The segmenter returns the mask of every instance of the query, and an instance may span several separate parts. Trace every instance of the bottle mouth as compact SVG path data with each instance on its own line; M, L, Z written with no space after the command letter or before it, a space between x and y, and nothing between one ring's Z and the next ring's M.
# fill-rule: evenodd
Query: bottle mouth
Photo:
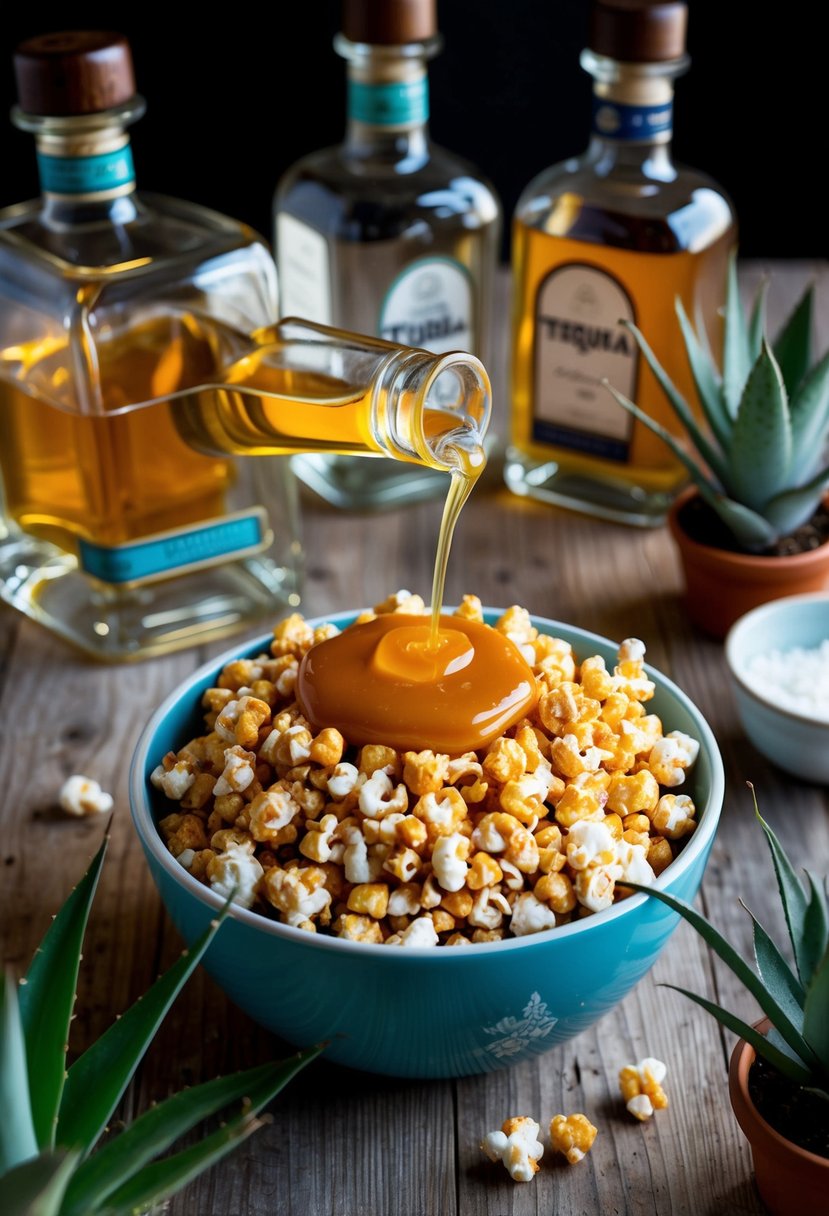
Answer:
M400 363L394 359L390 368L396 405L386 411L387 438L390 450L412 457L433 468L449 471L468 466L480 453L491 415L492 395L489 375L480 360L467 353L453 351L439 357L417 351ZM385 396L381 387L378 398Z
M335 51L344 59L357 65L366 65L370 62L397 62L402 59L419 60L429 60L437 56L443 49L443 38L439 33L425 40L396 44L376 44L350 40L344 33L340 32L334 35L333 43Z
M75 115L54 116L28 113L18 105L12 107L10 116L12 122L17 128L37 135L41 134L74 136L109 129L115 126L128 126L141 118L146 110L146 101L140 94L136 94L119 106L94 112Z

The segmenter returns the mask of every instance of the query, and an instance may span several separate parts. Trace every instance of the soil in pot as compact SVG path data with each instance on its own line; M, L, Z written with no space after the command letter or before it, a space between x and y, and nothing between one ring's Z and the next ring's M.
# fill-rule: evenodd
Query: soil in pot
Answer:
M760 1114L782 1136L810 1152L829 1159L829 1102L795 1084L775 1070L763 1058L757 1057L749 1069L748 1082L749 1093Z
M679 520L689 536L698 543L734 553L745 553L737 544L733 535L718 516L700 496L694 494L679 508ZM804 553L816 548L829 541L829 504L824 502L810 519L790 535L779 539L775 544L757 553L756 556L781 557Z

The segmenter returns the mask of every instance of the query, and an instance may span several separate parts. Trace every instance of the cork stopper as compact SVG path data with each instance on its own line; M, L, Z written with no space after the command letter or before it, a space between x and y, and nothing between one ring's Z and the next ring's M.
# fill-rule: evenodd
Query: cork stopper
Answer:
M83 30L58 32L34 37L21 43L15 52L14 61L20 109L27 114L60 117L95 113L123 105L135 96L136 90L131 51L126 38L116 32Z
M675 60L684 55L688 12L688 7L684 0L593 0L590 16L588 46L594 53L624 62L641 63Z
M437 34L436 0L343 0L342 17L342 32L349 41L371 45L403 45L408 43L428 41Z

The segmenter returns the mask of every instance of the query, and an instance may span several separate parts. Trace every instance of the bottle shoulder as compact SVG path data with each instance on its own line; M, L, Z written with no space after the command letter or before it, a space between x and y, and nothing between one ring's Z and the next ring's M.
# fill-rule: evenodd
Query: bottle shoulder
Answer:
M646 164L605 164L587 154L546 168L530 182L519 197L514 214L517 223L555 235L594 243L654 252L668 252L705 247L737 227L734 208L723 188L708 175L683 164L662 163L653 170Z
M274 214L287 213L329 235L353 240L355 229L376 226L379 217L419 217L436 224L452 224L461 221L469 229L482 228L501 222L502 207L494 188L474 166L432 143L427 156L415 159L354 156L343 143L302 158L282 176L274 196Z

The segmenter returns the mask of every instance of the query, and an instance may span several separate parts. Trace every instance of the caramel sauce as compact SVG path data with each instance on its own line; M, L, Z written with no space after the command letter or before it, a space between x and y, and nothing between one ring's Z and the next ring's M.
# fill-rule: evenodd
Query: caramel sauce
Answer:
M536 684L531 668L512 641L484 623L451 616L438 616L438 644L433 646L429 618L388 613L353 627L310 648L300 664L296 695L303 712L315 728L336 726L351 744L382 743L403 750L429 749L454 755L484 748L510 725L528 713L536 701Z
M380 743L402 750L428 749L453 755L483 748L531 710L538 693L531 668L513 642L485 623L440 614L450 547L459 513L484 468L485 456L478 435L456 433L449 437L442 455L453 466L437 544L430 617L390 613L356 625L312 647L300 663L296 691L300 709L314 727L335 726L351 744Z

